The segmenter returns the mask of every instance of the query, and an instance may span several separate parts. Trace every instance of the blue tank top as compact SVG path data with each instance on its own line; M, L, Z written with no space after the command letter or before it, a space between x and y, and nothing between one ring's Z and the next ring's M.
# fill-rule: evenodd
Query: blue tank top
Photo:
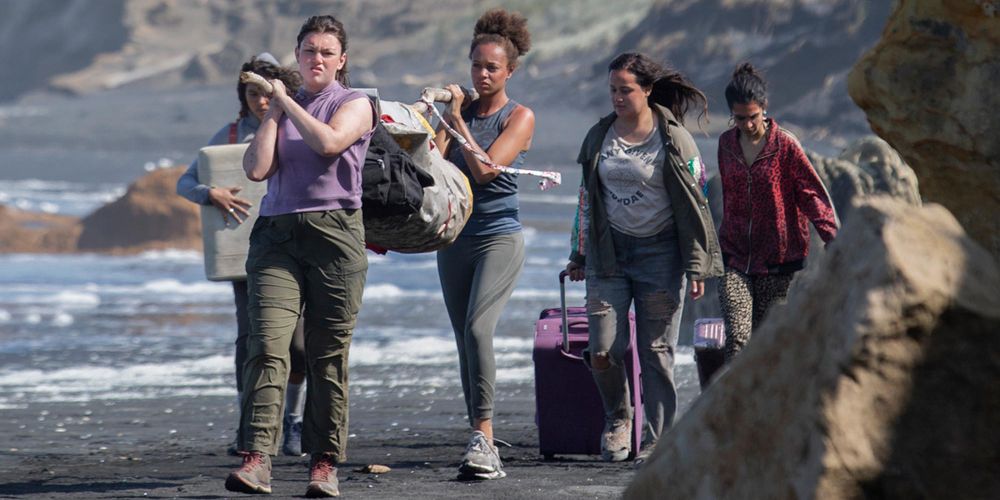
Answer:
M453 163L468 177L473 195L473 211L460 236L478 236L495 235L516 232L522 229L518 216L517 175L503 172L486 185L478 184L474 179L462 153L460 144L454 143L449 149L448 160ZM504 123L518 104L510 99L501 109L490 115L482 117L476 116L480 101L473 102L461 115L476 142L482 149L488 151L502 131ZM509 166L519 168L524 164L525 152L521 151Z

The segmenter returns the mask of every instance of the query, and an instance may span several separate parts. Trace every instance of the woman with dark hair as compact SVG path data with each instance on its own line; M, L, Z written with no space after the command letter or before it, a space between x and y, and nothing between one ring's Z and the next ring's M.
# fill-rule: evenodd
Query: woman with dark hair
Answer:
M306 373L308 384L302 434L302 450L311 454L310 479L306 492L307 497L338 496L337 465L345 460L348 431L348 353L367 273L361 206L361 170L376 118L371 101L361 92L346 87L347 36L342 24L332 16L310 17L299 31L295 53L303 84L293 96L281 80L272 80L271 104L242 161L248 178L269 183L251 236L247 267L249 282L251 329L248 358L244 371L244 392L239 440L244 465L227 477L226 489L248 493L270 493L271 455L276 453L288 360L288 345L301 311L305 324Z
M496 370L493 346L493 336L496 325L523 267L525 257L522 230L518 215L517 176L494 169L456 141L441 127L434 141L441 152L469 178L473 196L472 215L456 241L437 255L438 269L444 298L458 347L461 380L472 434L459 468L461 476L476 479L493 479L505 476L497 448L493 445L494 387ZM518 59L530 49L530 37L524 16L494 8L482 15L476 25L470 49L471 79L479 98L470 102L457 84L448 85L452 98L443 119L466 140L469 146L493 163L517 168L523 164L534 130L534 116L531 110L508 97L506 90L507 81L517 69Z
M673 374L674 358L686 284L690 279L693 300L704 295L704 280L722 274L721 260L712 218L702 188L705 181L704 167L695 142L682 123L689 107L700 105L703 115L707 108L706 97L681 74L658 64L641 53L623 53L609 64L610 96L614 111L595 124L585 137L577 160L583 169L579 206L574 227L572 252L566 270L572 281L586 279L589 344L585 355L601 395L605 413L605 428L601 438L602 457L609 461L624 461L631 453L632 417L624 359L630 342L629 307L635 305L636 340L642 373L641 381L649 440L645 450L651 451L657 439L672 425L678 403ZM640 463L646 456L645 452L636 457Z
M718 159L723 191L724 210L719 235L726 271L720 283L719 293L726 333L726 360L731 361L746 344L772 304L784 301L794 273L803 268L809 249L810 234L807 223L812 222L822 240L828 244L836 237L838 225L834 209L828 194L796 138L767 115L768 96L766 82L750 63L744 63L737 67L725 91L728 106L732 115L733 127L722 134L719 140Z
M296 327L291 346L291 367L288 378L288 388L283 422L284 432L282 450L285 455L301 456L301 427L305 390L304 380L305 376L304 334L301 322ZM194 160L178 180L176 190L178 194L199 205L214 205L219 211L224 220L239 224L249 215L250 201L237 195L242 189L237 186L221 187L209 186L199 181L197 160ZM258 87L240 82L236 86L240 107L238 119L224 126L213 136L207 145L216 145L248 142L252 139L269 107L270 99ZM233 280L234 299L236 307L237 329L235 360L237 390L240 401L243 390L243 366L247 356L247 341L249 330L247 280ZM289 87L297 87L301 81L299 74L293 70L282 67L271 54L264 52L252 58L241 66L241 71L255 73L267 79L280 79ZM229 450L232 455L238 451L235 445Z

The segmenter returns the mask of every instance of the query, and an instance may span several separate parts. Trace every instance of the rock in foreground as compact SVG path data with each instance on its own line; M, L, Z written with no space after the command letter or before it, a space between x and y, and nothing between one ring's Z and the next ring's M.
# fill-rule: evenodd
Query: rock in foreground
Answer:
M856 207L821 264L816 277L793 288L788 305L774 308L747 348L662 441L626 493L626 498L673 498L696 499L735 498L994 498L1000 487L996 466L1000 461L1000 433L995 431L1000 408L1000 273L991 255L967 237L954 217L938 204L920 208L885 198L875 198Z
M926 201L940 203L953 212L969 234L1000 260L1000 146L996 133L1000 128L1000 94L996 88L1000 72L1000 2L978 0L899 0L878 44L856 64L849 76L848 87L851 97L866 113L873 130L898 150L920 179L920 190Z

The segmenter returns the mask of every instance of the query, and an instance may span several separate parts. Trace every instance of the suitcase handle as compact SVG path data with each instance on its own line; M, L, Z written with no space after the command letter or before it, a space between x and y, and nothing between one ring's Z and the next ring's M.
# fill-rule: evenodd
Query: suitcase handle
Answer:
M574 354L569 350L569 346L567 341L564 341L560 354L567 358L578 361L584 361L583 356L578 355Z
M570 354L569 348L568 333L569 330L566 303L565 278L569 275L565 269L560 271L559 275L561 308L562 332L562 345L561 350L562 354L570 358L583 360L580 357Z

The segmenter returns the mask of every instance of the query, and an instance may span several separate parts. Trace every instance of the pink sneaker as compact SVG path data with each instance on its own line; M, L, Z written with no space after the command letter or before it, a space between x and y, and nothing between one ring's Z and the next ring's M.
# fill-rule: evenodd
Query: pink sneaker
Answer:
M305 495L307 498L334 497L339 496L339 483L337 477L336 461L333 454L327 453L314 453L311 458L310 475L310 480Z
M242 466L237 470L229 474L225 483L225 488L231 492L271 494L271 487L270 483L272 470L270 457L266 454L258 451L240 452L243 458Z

